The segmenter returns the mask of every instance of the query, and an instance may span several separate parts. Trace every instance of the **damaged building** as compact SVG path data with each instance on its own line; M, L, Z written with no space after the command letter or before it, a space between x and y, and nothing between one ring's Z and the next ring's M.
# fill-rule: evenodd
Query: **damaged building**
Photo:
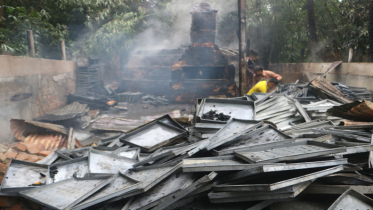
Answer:
M200 209L244 210L331 209L373 209L373 129L372 74L368 71L373 65L346 63L272 64L269 69L284 76L284 81L269 93L238 94L240 68L238 63L239 51L220 47L215 43L218 11L207 3L193 4L190 10L192 24L190 32L191 44L185 49L142 50L133 52L118 83L103 84L101 60L82 56L73 61L62 61L0 55L0 77L2 125L0 152L0 208L6 210L28 209L32 210L69 209L175 210Z

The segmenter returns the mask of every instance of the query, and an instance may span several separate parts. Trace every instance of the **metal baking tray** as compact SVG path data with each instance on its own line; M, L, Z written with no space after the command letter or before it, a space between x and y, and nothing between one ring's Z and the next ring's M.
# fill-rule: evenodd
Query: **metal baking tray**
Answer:
M185 128L177 122L170 116L168 114L166 115L161 117L155 120L158 121L159 121L163 123L171 125L180 129L185 130Z
M140 148L133 148L121 147L111 153L113 154L124 157L132 159L139 160Z
M320 179L321 182L329 184L338 185L371 185L373 184L373 180L370 177L355 173L355 171L351 171L351 173L338 173L327 176Z
M277 201L278 200L274 200L270 199L272 200L266 200L259 203L253 206L246 210L261 210L271 205Z
M132 167L138 167L147 164L154 164L155 162L159 163L160 162L166 158L173 158L177 156L187 152L192 149L193 149L199 145L198 141L197 143L191 144L183 144L172 146L167 147L163 147L157 150L151 154L147 157L142 159Z
M309 181L338 172L343 170L343 166L337 166L330 168L326 169L317 171L312 173L307 173L303 175L296 177L292 174L288 175L295 178L292 178L281 181L274 182L266 176L261 176L261 181L266 182L272 182L267 184L237 184L239 185L232 184L218 185L214 187L214 191L226 192L257 191L272 191L284 188L295 185L301 183ZM277 177L273 177L273 173L271 178L277 179ZM267 181L262 179L267 178ZM252 182L254 180L249 180Z
M266 143L253 145L254 146L241 146L228 148L224 148L220 150L212 150L213 154L217 156L232 155L234 155L234 152L245 151L253 149L266 148L269 146L275 147L280 145L298 142L300 141L296 139L289 139L291 140L287 140L275 142ZM312 139L308 139L306 140L310 140Z
M348 190L339 197L328 209L329 210L354 209L369 210L373 210L373 200L370 198L352 189L351 189L349 190Z
M65 155L71 158L78 158L87 157L89 154L90 147L84 147L82 148L72 149L68 150L60 151L60 153Z
M82 201L102 188L108 184L113 181L113 177L107 177L102 177L90 178L76 179L72 179L59 182L29 190L24 191L20 192L20 195L28 199L53 209L63 210L70 209L74 206Z
M180 173L176 172L147 192L136 197L136 199L130 204L129 210L144 210L149 209L159 204L161 201L169 196L171 196L176 192L185 188L192 184L194 180L193 174Z
M346 191L350 189L352 189L358 192L363 194L367 194L372 195L373 193L373 186L350 185L324 185L313 183L306 189L304 193L311 194L327 194L340 195L342 194Z
M89 159L89 174L100 175L115 174L119 172L124 172L131 168L137 161L133 159L131 159L108 153L92 149L90 150Z
M192 193L192 192L204 187L206 185L207 185L213 181L213 180L218 174L214 172L212 172L207 175L206 175L194 182L192 184L177 192L172 196L167 197L160 202L157 206L152 209L153 210L162 210L176 202L188 195Z
M129 131L128 133L130 133L136 130L154 122L158 121L172 126L183 130L187 130L184 127L174 120L171 116L167 114L168 115L165 115L161 117L149 122L142 125L136 128Z
M205 129L203 128L210 129L219 129L223 128L226 124L214 123L196 123L195 125L194 123L194 128L198 128Z
M187 131L180 129L158 121L149 124L130 133L121 138L121 142L132 146L139 147L146 152L151 152L163 146L165 146L179 139L187 136Z
M242 161L238 160L233 156L223 156L219 157L199 158L194 158L184 159L182 163L183 172L202 172L223 171L228 171L245 170L250 169L255 167L259 167L255 164L248 164Z
M203 104L202 105L198 114L198 118L202 119L202 115L212 110L216 111L219 113L223 113L224 115L228 115L232 118L248 120L254 120L255 118L255 103L252 101L238 100L216 99L205 99Z
M250 97L255 101L265 98L268 94L266 93L253 93L250 95L247 96Z
M29 186L37 182L40 182L46 184L49 182L49 166L41 164L12 159L9 165L1 184L1 192L7 193L18 192L29 189L36 187L34 186ZM42 173L45 177L41 175Z
M279 142L292 139L293 138L283 133L271 125L267 125L260 128L246 134L243 134L239 136L232 140L232 144L227 147L224 148L224 150L228 150L233 151L237 149L242 149L243 147L247 147L264 144Z
M131 193L139 190L140 188L140 184L137 180L133 180L120 174L117 174L114 179L111 183L107 185L99 191L89 197L71 209L77 210L80 209L85 209L92 206L96 204L98 204L116 197L120 196L124 197L124 195L129 194L127 195L132 195Z
M220 179L220 183L226 183L245 178L251 176L264 173L278 172L282 171L297 170L305 169L318 168L336 166L348 164L348 160L346 159L336 159L332 160L325 161L305 162L300 163L280 164L270 164L259 166L255 166L258 164L248 164L248 166L253 165L251 168L246 170L234 173Z
M128 171L124 173L124 175L134 180L137 180L142 183L140 188L145 192L152 188L171 174L177 170L181 168L181 163L175 166L171 166L159 168L145 170L143 171L136 171L128 170Z
M73 177L78 178L84 178L85 176L89 174L88 159L88 157L82 157L84 158L79 158L50 165L50 172L53 172L51 171L54 167L58 172L54 174L54 178L50 177L50 183L58 182L61 181L73 178Z
M287 161L314 157L345 152L347 148L339 146L315 141L301 141L297 142L288 144L284 144L277 146L270 146L266 148L261 148L259 151L254 149L245 151L235 152L236 156L250 163L263 163L274 162Z
M293 188L294 192L285 192L283 193L274 191L274 192L267 193L259 192L224 192L212 192L208 194L209 198L212 203L221 203L242 202L254 201L273 200L278 200L285 199L294 198L300 194L302 192L310 185L312 181L308 181L308 182L298 184L298 185Z
M226 125L220 129L217 133L215 133L213 137L209 138L211 142L207 149L210 150L224 144L228 143L234 139L242 133L240 132L249 132L263 125L263 122L256 121L250 120L242 120L233 118L228 121Z

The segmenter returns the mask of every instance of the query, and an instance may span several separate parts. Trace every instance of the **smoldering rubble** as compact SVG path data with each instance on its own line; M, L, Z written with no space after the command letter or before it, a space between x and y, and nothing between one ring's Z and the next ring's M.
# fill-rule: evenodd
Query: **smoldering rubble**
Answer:
M325 196L334 196L335 200L324 203L330 210L348 207L370 209L373 202L369 197L373 192L371 143L373 124L369 122L372 110L369 101L349 103L340 91L329 95L313 93L327 92L328 85L318 86L311 82L307 84L285 84L272 93L222 99L206 98L195 102L196 110L188 125L177 117L168 115L161 116L137 126L135 121L110 117L103 117L104 108L94 111L89 108L90 104L80 104L80 97L74 97L75 102L46 114L34 121L12 120L12 130L18 142L5 153L8 166L1 184L1 195L22 197L48 209L105 209L109 207L119 209L175 209L207 202L212 206L234 203L240 203L241 209L261 209L283 203L291 203L312 195ZM82 131L81 117L90 116L89 125L91 132ZM229 120L218 118L203 118L212 111L229 116ZM323 77L323 84L331 84ZM223 209L237 209L224 205Z

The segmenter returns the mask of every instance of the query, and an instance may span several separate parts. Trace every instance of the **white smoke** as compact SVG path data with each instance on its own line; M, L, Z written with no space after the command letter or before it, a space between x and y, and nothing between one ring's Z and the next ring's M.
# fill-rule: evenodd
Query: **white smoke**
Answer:
M171 22L174 24L169 24L165 21L161 21L157 18L147 20L147 29L140 33L137 37L138 42L135 51L140 50L145 50L168 49L184 47L188 46L191 42L190 37L191 17L190 10L191 5L198 3L209 3L212 8L218 10L218 15L217 22L219 22L219 19L225 16L229 13L237 10L237 1L233 0L226 1L220 0L188 1L182 0L173 0L164 11L159 12L162 14L168 14L172 13L174 18ZM229 46L220 46L223 47L229 47L238 48L236 30L232 34L233 45L231 42ZM219 27L217 23L217 34L219 33ZM221 45L218 39L216 44Z

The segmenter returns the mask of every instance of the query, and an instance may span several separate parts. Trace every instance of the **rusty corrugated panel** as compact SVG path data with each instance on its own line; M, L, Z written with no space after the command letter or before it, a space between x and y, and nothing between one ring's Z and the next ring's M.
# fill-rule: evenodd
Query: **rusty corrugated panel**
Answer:
M67 130L64 126L60 125L53 124L34 121L27 121L20 119L12 119L10 122L11 126L10 127L13 134L16 138L17 139L23 141L28 134L37 134L44 133L48 132L48 130L56 132L62 134L67 135Z
M70 119L74 118L78 116L81 116L85 114L89 111L89 108L87 104L81 104L77 102L73 102L73 103L67 105L63 107L58 108L49 112L42 116L38 118L37 119L37 120L46 121L57 121Z
M30 143L36 145L40 151L53 151L62 147L66 143L67 139L67 131L65 127L61 125L59 125L34 121L28 121L17 119L11 119L11 130L16 139L21 141L25 143Z
M344 119L352 120L362 122L373 122L373 103L369 101L365 101L361 102L357 101L352 103L341 105L343 106L337 106L332 108L327 111L327 114L334 116L340 117Z
M310 87L320 98L325 99L331 99L338 102L345 104L352 103L352 101L348 98L335 87L326 79L320 76L318 77L310 83Z
M41 151L53 151L58 149L65 145L67 141L67 136L60 134L31 134L27 136L23 142L27 144L30 143L31 143L37 146L37 148Z

